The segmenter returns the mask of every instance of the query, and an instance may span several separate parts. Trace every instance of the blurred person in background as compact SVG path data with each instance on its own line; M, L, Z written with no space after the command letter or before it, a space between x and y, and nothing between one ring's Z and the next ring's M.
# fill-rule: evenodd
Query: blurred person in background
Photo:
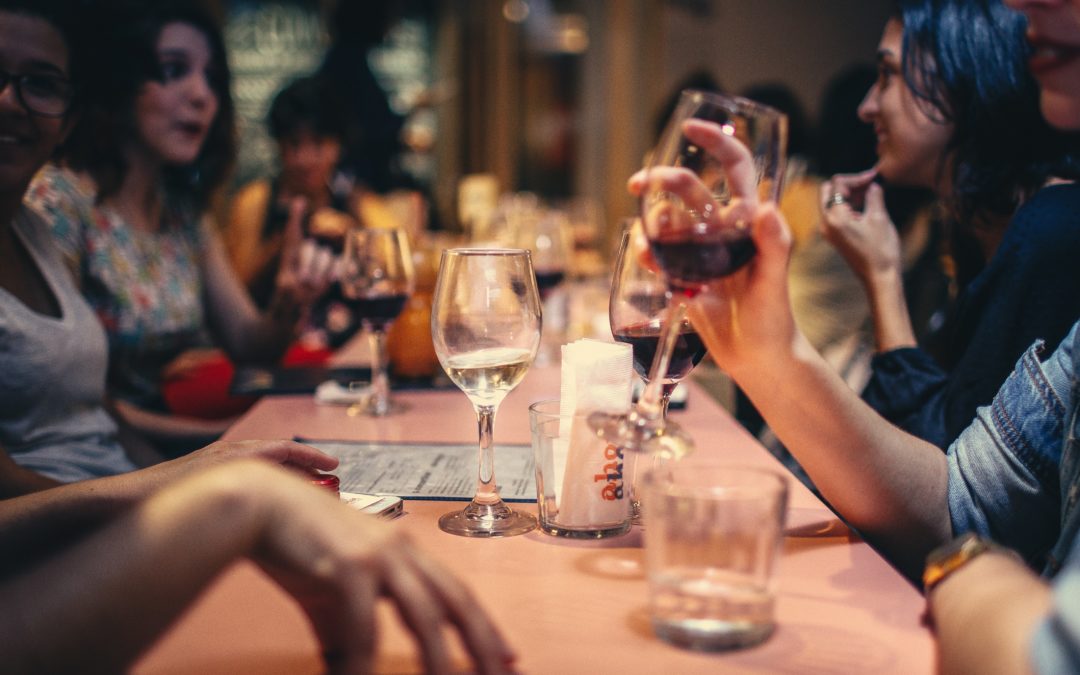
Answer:
M347 229L359 225L362 191L338 170L341 154L348 141L348 123L339 97L331 83L316 77L300 77L279 91L271 103L267 119L269 131L278 148L279 170L276 176L247 183L232 197L225 229L225 242L231 263L258 307L265 311L273 300L282 256L283 240L291 209L297 199L303 204L303 226L306 236L318 239L340 254ZM309 328L318 333L303 341L325 354L351 337L359 327L358 321L341 301L340 288L335 284L312 310ZM291 358L298 358L298 352L294 351Z
M45 217L72 273L106 330L109 342L108 396L115 414L125 429L170 454L185 452L217 438L247 401L237 401L226 394L233 366L216 351L196 351L219 344L235 360L276 361L294 338L313 302L325 291L334 265L331 251L301 240L301 205L295 205L285 228L282 258L268 310L259 312L229 263L217 230L207 217L208 204L227 176L234 152L233 113L229 89L229 73L219 26L193 2L128 3L119 1L95 8L94 17L99 37L81 116L63 149L61 164L47 167L35 180L27 199ZM167 383L188 396L170 400Z

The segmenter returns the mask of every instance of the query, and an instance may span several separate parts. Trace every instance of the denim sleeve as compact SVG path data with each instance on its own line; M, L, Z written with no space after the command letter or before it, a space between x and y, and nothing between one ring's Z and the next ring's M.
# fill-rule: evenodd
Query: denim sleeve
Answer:
M940 447L945 447L945 406L944 399L948 375L926 351L916 348L899 348L875 355L871 362L872 376L862 394L863 400L888 420L908 432Z
M948 493L950 513L954 533L976 531L1020 552L1030 564L1037 564L1054 543L1060 527L1059 467L1064 424L1071 383L1073 338L1077 329L1075 324L1071 333L1049 359L1040 362L1041 342L1028 349L989 406L979 408L976 419L948 449Z
M1059 573L1053 582L1051 612L1037 627L1032 638L1030 650L1032 668L1038 673L1080 673L1080 563L1074 562ZM1080 552L1075 550L1069 560L1076 560Z

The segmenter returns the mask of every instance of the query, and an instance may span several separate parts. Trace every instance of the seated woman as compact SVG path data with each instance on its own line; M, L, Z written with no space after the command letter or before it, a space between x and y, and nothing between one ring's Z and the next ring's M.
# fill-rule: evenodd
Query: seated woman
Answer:
M108 391L120 421L160 448L183 452L218 437L229 420L208 420L171 414L162 397L163 369L188 349L218 344L235 360L275 360L283 353L312 304L327 287L333 257L327 249L302 256L298 209L286 230L283 263L278 270L273 298L265 312L259 312L232 270L219 237L205 215L209 200L226 177L234 146L229 77L221 34L215 23L192 3L129 3L106 15L92 67L97 79L88 86L81 117L64 148L63 165L47 167L32 186L28 199L46 218L85 296L105 327L109 342Z
M1024 40L1025 19L999 4L956 4L938 12L911 2L886 26L878 51L878 79L860 105L860 116L876 130L878 161L873 170L853 175L837 175L821 187L824 235L839 248L864 285L872 310L877 349L863 398L890 421L944 449L970 422L979 406L988 404L1020 355L1037 338L1056 348L1080 310L1080 277L1072 266L1080 254L1080 231L1073 222L1080 207L1080 151L1074 136L1052 130L1039 115L1037 86L1025 67L1030 51ZM918 347L903 290L901 241L885 208L877 176L891 184L932 189L946 210L952 227L950 246L960 292L932 352Z
M299 198L304 204L304 228L307 235L339 249L346 232L355 222L352 214L358 214L362 195L351 180L335 171L348 133L341 102L328 83L316 77L304 77L291 82L274 97L268 113L268 129L278 148L280 170L276 178L256 180L243 186L232 199L225 229L225 245L234 269L259 307L266 308L272 300L281 259L284 231L293 202ZM339 345L352 335L358 325L333 289L330 296L320 300L312 318L313 325L326 333L325 337L331 347Z

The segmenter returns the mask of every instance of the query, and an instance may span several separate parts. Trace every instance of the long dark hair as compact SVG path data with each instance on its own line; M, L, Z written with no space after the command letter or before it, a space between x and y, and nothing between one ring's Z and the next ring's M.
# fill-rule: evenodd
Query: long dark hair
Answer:
M1076 136L1059 132L1047 125L1040 112L1038 86L1026 67L1030 48L1024 37L1026 22L1022 15L1005 7L1000 0L898 0L896 14L903 24L903 75L915 98L931 117L955 126L947 150L951 159L952 196L948 205L959 223L972 224L980 213L1007 215L1052 177L1080 178Z
M123 152L126 143L136 134L135 101L145 82L161 78L156 43L167 24L182 23L193 26L205 36L210 46L212 75L210 85L218 99L218 110L199 155L191 165L166 167L163 175L169 206L203 211L216 191L225 182L233 163L236 148L234 110L230 89L230 77L222 32L214 18L199 4L182 0L115 0L97 12L98 49L93 62L93 73L84 102L82 115L64 149L63 159L74 169L88 172L98 186L98 202L116 193L126 176L128 168Z

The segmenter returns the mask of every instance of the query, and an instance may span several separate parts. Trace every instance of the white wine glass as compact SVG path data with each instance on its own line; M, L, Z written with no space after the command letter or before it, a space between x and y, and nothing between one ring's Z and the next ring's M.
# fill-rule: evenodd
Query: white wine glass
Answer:
M479 434L479 467L475 496L465 509L443 515L438 522L442 530L456 535L476 537L495 537L521 534L536 528L536 518L529 513L513 510L499 497L494 469L493 428L498 407L507 394L521 382L536 356L541 334L541 314L539 297L530 252L518 249L451 249L443 252L433 301L431 325L436 354L447 375L468 396L476 412Z
M413 291L414 275L408 239L404 231L396 228L357 228L351 230L347 236L339 276L339 281L345 301L370 337L372 366L371 394L352 410L375 416L383 416L402 409L402 405L391 401L386 346L386 335L390 325L400 314Z
M686 315L687 303L711 282L734 273L750 262L756 252L749 230L750 220L759 203L778 200L785 164L787 120L781 112L748 99L692 90L685 90L644 170L631 178L631 186L639 193L642 225L653 258L665 276L672 295L672 304L664 324L644 391L634 408L626 415L595 413L589 419L601 436L628 451L656 452L676 458L693 450L692 439L664 416L664 384Z

